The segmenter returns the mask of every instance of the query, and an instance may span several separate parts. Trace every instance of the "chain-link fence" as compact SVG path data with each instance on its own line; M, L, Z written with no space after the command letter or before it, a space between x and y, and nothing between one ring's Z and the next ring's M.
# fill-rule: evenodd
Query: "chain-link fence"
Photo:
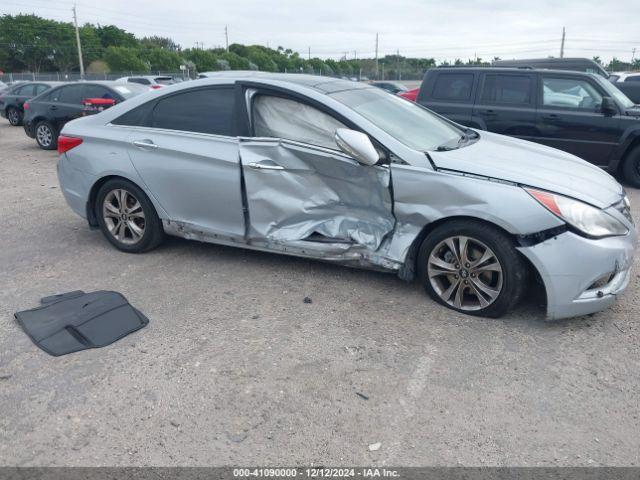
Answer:
M6 83L25 81L79 81L81 77L79 72L66 73L62 72L39 72L37 73L6 73L0 74L0 80ZM84 80L115 80L122 77L131 76L149 76L147 75L169 76L182 79L188 79L187 73L182 71L176 72L146 72L142 73L138 72L92 73L85 73Z

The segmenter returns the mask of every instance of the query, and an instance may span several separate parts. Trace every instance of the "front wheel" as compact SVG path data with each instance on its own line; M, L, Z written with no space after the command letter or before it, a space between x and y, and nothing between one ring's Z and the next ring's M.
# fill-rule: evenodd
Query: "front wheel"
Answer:
M96 196L95 212L98 223L104 235L110 243L120 250L131 253L138 253L148 251L158 246L164 240L164 232L159 218L153 205L143 191L132 183L123 179L114 179L108 181L101 187Z
M418 257L418 277L431 297L440 303L456 311L473 315L489 317L500 317L519 301L524 290L527 276L526 265L508 237L495 227L473 220L454 220L438 227L431 232L422 243Z
M627 155L624 161L623 168L623 175L625 180L631 185L636 188L640 188L640 146L637 146Z

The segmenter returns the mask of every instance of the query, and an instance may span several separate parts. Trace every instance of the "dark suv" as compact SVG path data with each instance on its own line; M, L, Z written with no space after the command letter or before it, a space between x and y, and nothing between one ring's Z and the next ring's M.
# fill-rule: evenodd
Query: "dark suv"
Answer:
M477 67L473 68L439 68L427 70L416 102L463 125L541 143L576 155L613 173L621 172L632 186L640 187L640 106L635 105L609 81L598 75L586 73L554 70L540 70L509 68Z
M0 116L8 119L10 124L14 126L21 126L24 113L23 104L28 100L52 88L61 82L25 82L10 87L5 91L0 94Z
M76 118L99 112L106 108L138 94L148 92L149 88L136 84L127 84L112 82L77 82L63 85L52 89L25 103L24 128L26 134L30 137L35 138L41 149L50 150L56 149L58 134L65 123Z

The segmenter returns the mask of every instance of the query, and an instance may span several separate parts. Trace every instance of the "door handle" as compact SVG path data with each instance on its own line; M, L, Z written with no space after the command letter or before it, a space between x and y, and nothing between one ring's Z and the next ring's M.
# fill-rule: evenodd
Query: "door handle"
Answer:
M560 118L558 114L548 114L546 115L542 115L542 118L545 120L557 120Z
M150 140L137 140L132 142L136 147L142 148L157 149L159 145L157 145Z
M269 164L258 162L252 162L248 164L249 168L259 170L284 170L284 167L281 166L276 164Z
M50 108L50 110L56 110L59 108L55 105L51 105Z
M494 110L488 109L490 110L485 110L481 112L483 114L489 116L493 116L497 114Z

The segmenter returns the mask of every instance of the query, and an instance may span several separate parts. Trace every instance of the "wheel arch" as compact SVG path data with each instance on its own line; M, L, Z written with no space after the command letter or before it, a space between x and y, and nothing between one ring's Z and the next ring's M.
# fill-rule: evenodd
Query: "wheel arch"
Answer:
M404 280L411 281L416 277L418 257L420 247L427 236L438 227L454 220L465 220L490 226L501 232L516 246L521 245L524 237L510 232L500 225L483 218L467 215L454 215L456 216L443 217L426 224L422 228L411 244L409 248L403 265L397 275ZM539 271L528 258L517 249L517 253L523 260L530 272L536 280L542 281ZM546 288L542 289L545 295L545 304L546 302Z
M640 148L640 132L638 132L630 142L625 149L623 153L620 158L620 160L616 168L616 173L622 176L624 166L629 156L636 148Z
M147 197L153 206L158 216L161 220L166 217L164 210L158 205L153 196L147 190L144 185L140 182L120 174L108 174L97 179L90 188L87 198L86 209L86 216L88 223L91 228L98 228L98 224L95 209L95 205L97 194L102 186L110 180L121 180L126 181L134 185L141 190Z

